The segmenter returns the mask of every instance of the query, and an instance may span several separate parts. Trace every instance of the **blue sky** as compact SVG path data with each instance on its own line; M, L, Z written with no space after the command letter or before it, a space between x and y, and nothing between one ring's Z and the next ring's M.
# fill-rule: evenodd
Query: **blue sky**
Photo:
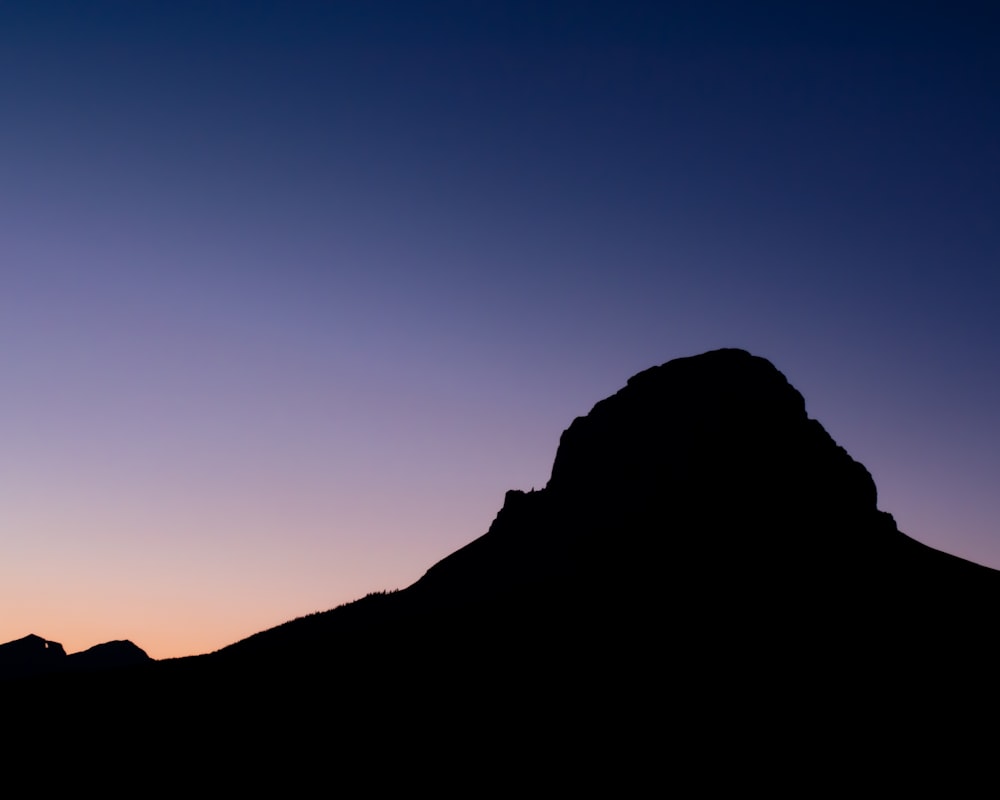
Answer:
M806 397L808 411L877 479L881 503L905 532L938 548L1000 568L1000 377L1000 276L1000 27L991 3L188 3L43 3L0 3L0 359L5 389L0 425L0 641L36 632L76 650L113 638L131 638L157 658L211 650L273 624L416 579L432 563L486 530L508 489L544 486L561 430L642 368L717 347L739 346L770 359Z

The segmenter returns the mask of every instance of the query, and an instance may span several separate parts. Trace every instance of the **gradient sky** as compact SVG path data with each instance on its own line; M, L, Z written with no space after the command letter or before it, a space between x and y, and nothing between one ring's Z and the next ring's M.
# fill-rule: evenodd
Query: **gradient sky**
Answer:
M562 430L641 369L719 346L739 346L770 359L805 396L808 410L876 478L881 504L907 533L942 550L1000 568L1000 6L992 2L393 2L0 2L0 643L35 632L72 650L127 637L158 658L207 652L288 619L413 582L433 563L487 530L508 489L544 486Z

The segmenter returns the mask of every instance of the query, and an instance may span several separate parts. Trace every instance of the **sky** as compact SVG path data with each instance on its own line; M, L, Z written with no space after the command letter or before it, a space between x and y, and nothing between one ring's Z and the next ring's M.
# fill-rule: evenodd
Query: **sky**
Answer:
M740 347L769 359L805 397L808 412L876 478L881 508L892 513L902 531L934 547L1000 569L1000 7L991 2L476 2L266 2L0 2L0 643L35 633L77 651L111 639L131 639L156 659L208 652L293 618L416 581L432 564L487 530L508 490L544 487L562 430L641 369L719 347Z

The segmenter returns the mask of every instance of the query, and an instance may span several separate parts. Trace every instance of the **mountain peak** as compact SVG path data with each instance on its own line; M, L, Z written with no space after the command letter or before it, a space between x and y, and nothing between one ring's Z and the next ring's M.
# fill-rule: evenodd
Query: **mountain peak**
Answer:
M839 508L857 507L875 511L876 488L867 470L836 445L819 423L808 418L803 397L768 360L738 349L723 349L667 362L634 375L619 392L597 403L588 415L577 418L561 436L549 484L554 490L585 490L607 495L610 489L684 503L688 497L762 501L774 491L782 491L785 501L793 505L816 501L820 495L837 495Z

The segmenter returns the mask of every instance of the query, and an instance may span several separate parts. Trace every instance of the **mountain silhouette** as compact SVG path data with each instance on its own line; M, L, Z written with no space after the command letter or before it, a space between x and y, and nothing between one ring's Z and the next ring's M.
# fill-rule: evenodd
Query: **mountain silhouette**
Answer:
M64 665L67 654L60 643L48 641L32 633L20 639L0 645L0 678L17 677L30 674L55 672Z
M83 651L67 655L62 645L57 642L46 640L33 633L20 639L0 645L0 679L112 669L143 664L151 660L143 650L127 639L100 644Z
M674 758L698 757L735 740L753 750L765 730L785 752L811 758L810 742L865 719L865 732L903 729L977 694L993 680L993 632L1000 593L1000 573L927 547L899 531L891 515L879 509L873 477L807 415L803 398L769 361L740 350L723 348L642 371L563 431L547 486L535 492L510 491L487 533L433 565L418 581L401 591L383 592L258 633L211 654L122 671L45 677L20 683L23 696L82 712L121 715L165 727L206 719L201 735L278 749L353 748L373 740L388 753L431 759L443 749L470 757L488 752L491 771L529 763L579 770L581 763L655 762L669 737ZM516 731L516 746L495 743L501 731Z
M637 636L655 619L696 638L706 633L727 640L773 638L772 645L827 649L833 641L895 653L930 636L955 638L954 644L974 645L961 637L1000 597L1000 573L930 548L899 532L891 515L878 509L876 487L869 473L807 415L803 398L771 363L741 350L724 349L670 362L635 375L620 392L600 402L562 434L548 485L538 492L510 491L489 532L434 565L410 588L288 623L222 650L217 656L249 659L321 658L327 645L337 650L339 635L371 635L382 626L395 637L438 636L434 643L508 639L510 648L527 639L543 649L552 637ZM300 636L310 647L289 647Z

